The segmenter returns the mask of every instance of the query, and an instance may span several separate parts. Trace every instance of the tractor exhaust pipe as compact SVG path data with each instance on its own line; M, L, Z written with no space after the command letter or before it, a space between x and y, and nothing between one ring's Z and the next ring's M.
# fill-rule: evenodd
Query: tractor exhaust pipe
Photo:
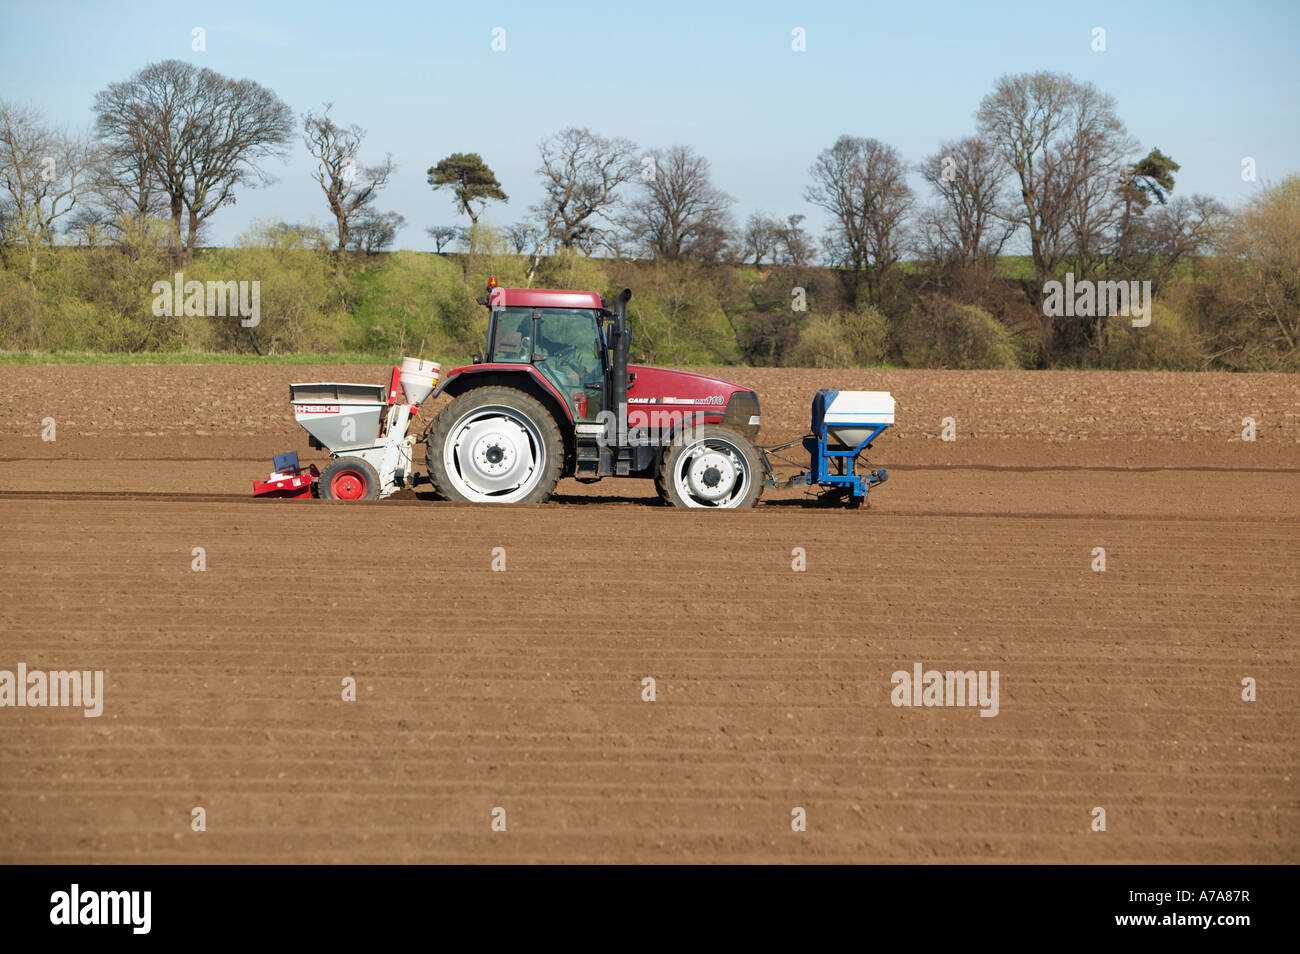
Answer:
M615 301L614 314L614 329L611 362L611 401L614 411L620 422L627 421L628 383L628 357L630 348L631 334L626 325L626 307L632 293L630 289L624 289Z

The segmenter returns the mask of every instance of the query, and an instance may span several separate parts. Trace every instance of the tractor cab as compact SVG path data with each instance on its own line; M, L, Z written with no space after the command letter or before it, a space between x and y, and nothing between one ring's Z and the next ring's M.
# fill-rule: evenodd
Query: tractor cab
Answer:
M599 307L560 307L513 304L499 304L491 307L486 362L496 364L526 364L532 366L565 400L575 421L595 421L607 404L605 398L609 374L609 363L601 319L604 310Z

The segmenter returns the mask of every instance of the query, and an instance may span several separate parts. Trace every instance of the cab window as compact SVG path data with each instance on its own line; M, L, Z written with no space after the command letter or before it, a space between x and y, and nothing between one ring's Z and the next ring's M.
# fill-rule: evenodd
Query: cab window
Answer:
M503 362L530 362L531 346L530 336L532 332L531 309L523 308L503 308L495 310L495 331L489 360Z

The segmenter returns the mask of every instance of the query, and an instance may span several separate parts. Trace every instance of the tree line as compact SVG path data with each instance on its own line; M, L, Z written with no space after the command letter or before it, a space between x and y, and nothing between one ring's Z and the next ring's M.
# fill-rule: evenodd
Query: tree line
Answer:
M686 144L653 149L581 128L565 128L537 144L542 198L499 233L526 265L523 280L532 284L548 256L573 254L617 261L832 268L837 276L836 298L847 309L870 305L895 322L911 311L918 295L938 295L983 309L1030 338L1041 355L1105 354L1113 322L1062 321L1043 307L1044 285L1068 271L1075 279L1148 280L1156 297L1210 253L1229 260L1286 261L1295 192L1284 183L1271 193L1284 210L1278 217L1252 206L1233 212L1208 195L1174 195L1179 163L1158 148L1144 149L1125 127L1113 97L1066 74L1039 72L1005 76L980 100L969 135L941 142L932 154L912 164L894 146L870 137L843 135L814 158L803 193L806 203L827 213L825 234L810 235L802 212L753 213L741 224L733 215L735 200L716 183L708 159ZM378 202L398 170L390 154L368 166L360 162L366 130L334 119L330 103L299 117L268 88L175 59L150 65L95 95L93 137L78 137L50 127L35 110L0 103L0 243L21 255L33 276L42 250L58 240L92 246L114 245L132 254L162 248L178 263L189 263L212 216L249 189L270 183L270 162L285 159L298 137L316 162L312 173L334 224L332 250L380 251L390 246L406 219ZM480 218L491 203L509 202L504 186L480 154L455 151L429 166L427 185L446 195L467 224L428 227L436 251L463 248L466 280L481 249ZM1271 348L1292 361L1296 350L1297 313L1295 288L1269 278L1263 288L1235 293L1257 303ZM1031 273L1013 282L1017 302L1009 302L994 275L1008 249L1027 249ZM925 186L919 194L909 180L914 172ZM1219 313L1232 303L1213 293ZM1267 235L1247 233L1268 221Z

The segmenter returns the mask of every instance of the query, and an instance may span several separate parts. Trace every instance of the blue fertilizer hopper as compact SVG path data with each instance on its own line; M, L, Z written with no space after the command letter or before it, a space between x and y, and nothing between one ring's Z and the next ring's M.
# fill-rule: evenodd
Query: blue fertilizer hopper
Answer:
M859 457L883 431L895 423L895 403L891 393L882 391L844 391L822 388L814 396L811 415L811 433L799 441L792 441L774 448L760 448L769 487L792 486L801 483L823 487L829 496L841 497L851 506L859 506L866 501L870 487L888 480L884 468L863 474L857 472ZM767 454L789 447L798 442L809 452L809 470L781 484L775 479Z

